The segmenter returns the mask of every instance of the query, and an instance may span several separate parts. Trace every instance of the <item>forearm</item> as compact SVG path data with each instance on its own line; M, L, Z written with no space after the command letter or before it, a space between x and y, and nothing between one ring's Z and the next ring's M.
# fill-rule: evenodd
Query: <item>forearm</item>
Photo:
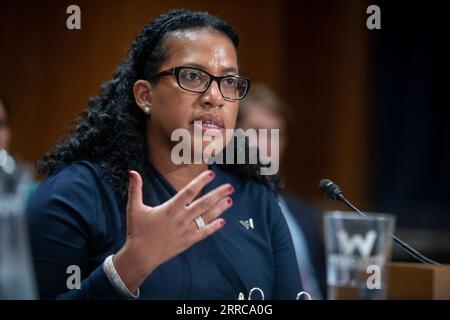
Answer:
M136 294L139 287L142 283L150 274L156 267L156 265L148 261L148 259L141 259L143 258L142 254L139 254L137 250L133 250L133 246L129 245L126 243L113 257L112 261L115 269L121 280L126 287L132 294Z

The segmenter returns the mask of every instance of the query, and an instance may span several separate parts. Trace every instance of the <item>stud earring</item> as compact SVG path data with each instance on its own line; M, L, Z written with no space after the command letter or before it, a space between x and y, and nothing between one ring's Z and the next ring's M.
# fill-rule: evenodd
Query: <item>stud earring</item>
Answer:
M146 107L145 106L144 111L146 114L150 114L151 110L151 108L150 107Z

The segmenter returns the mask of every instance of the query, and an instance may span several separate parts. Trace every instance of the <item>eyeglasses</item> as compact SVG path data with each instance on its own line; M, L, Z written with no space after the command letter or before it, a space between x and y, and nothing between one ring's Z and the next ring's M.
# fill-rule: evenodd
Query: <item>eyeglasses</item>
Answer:
M164 76L175 75L179 86L184 90L197 93L203 93L207 91L211 85L212 81L216 81L219 85L219 89L224 99L228 101L242 100L246 95L250 86L250 80L241 76L231 75L216 77L203 70L191 67L185 67L179 66L168 70L160 72L150 78L155 79Z

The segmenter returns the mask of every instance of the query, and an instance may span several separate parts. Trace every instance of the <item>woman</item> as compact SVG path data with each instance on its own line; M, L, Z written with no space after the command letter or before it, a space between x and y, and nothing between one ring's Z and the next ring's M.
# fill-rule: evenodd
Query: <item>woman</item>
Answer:
M177 129L223 132L234 128L240 99L244 97L249 85L248 80L239 76L237 58L238 37L228 23L206 13L177 10L160 16L143 28L132 45L127 60L121 64L113 79L104 85L99 95L92 99L80 122L71 134L58 144L54 151L44 157L41 168L48 176L35 193L28 206L33 252L41 298L85 299L145 298L156 299L236 299L256 286L264 292L265 298L294 299L301 289L292 244L287 227L272 192L277 188L276 179L257 175L258 166L238 165L174 164L170 155L175 142L171 141L171 133ZM82 283L77 287L75 272L80 267Z

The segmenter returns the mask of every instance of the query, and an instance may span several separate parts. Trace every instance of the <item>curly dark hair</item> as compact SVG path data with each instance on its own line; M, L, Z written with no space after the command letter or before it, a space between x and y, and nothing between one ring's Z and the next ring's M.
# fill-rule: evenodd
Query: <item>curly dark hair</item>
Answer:
M53 150L46 154L38 164L40 173L49 175L68 164L76 161L89 160L99 164L102 171L110 180L116 193L122 201L126 199L128 182L128 170L134 170L143 173L149 160L147 125L147 116L136 105L132 89L135 82L140 79L150 80L160 67L167 57L164 42L166 36L173 31L203 28L217 30L230 38L237 50L239 41L237 34L228 23L206 12L196 12L184 10L172 10L158 17L143 27L130 47L128 56L119 66L111 80L103 84L99 94L90 99L88 106L70 132L57 143ZM276 193L280 187L280 181L277 175L270 176L260 175L261 164L238 164L234 165L222 164L224 168L245 179L253 179L266 185L271 190ZM144 193L150 192L146 186L148 177L143 174Z

